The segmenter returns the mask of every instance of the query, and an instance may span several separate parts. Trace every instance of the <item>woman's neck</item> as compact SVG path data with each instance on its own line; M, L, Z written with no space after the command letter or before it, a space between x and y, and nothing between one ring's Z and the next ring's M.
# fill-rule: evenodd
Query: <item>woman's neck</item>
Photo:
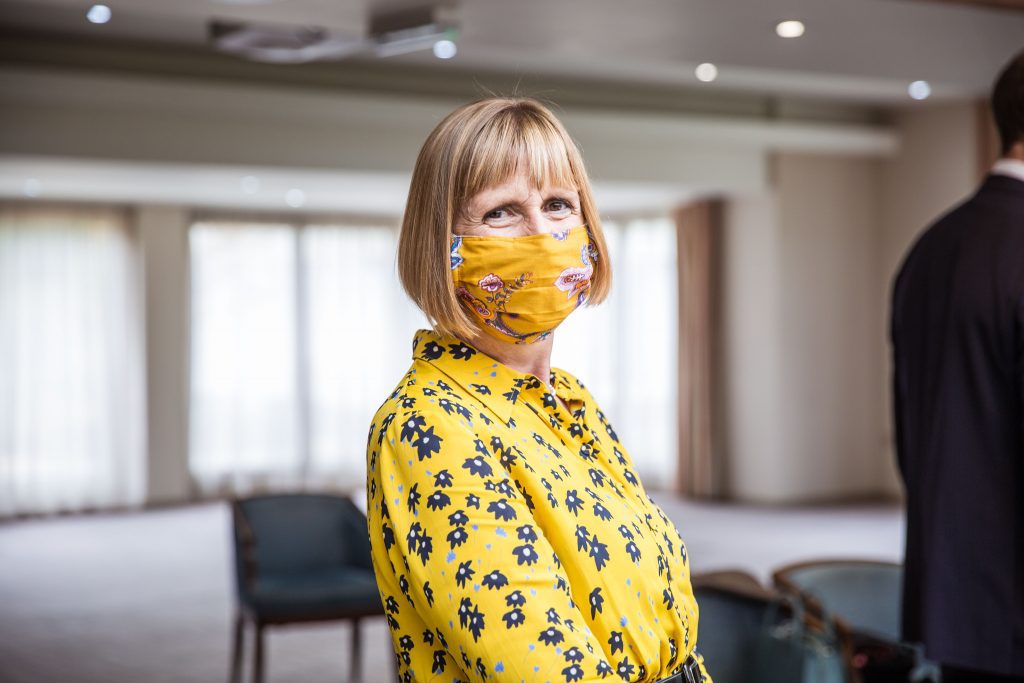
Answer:
M536 376L546 385L550 387L550 361L553 345L553 334L540 341L530 344L516 344L503 342L485 333L478 333L477 336L467 341L473 346L490 357L515 370Z

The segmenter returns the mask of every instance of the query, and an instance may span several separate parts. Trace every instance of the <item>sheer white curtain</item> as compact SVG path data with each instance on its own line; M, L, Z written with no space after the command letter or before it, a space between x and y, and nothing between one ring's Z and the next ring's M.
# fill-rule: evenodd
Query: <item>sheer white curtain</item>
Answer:
M675 222L668 217L603 222L613 265L613 287L608 301L594 308L584 307L573 314L556 332L552 363L576 375L595 396L630 455L647 490L672 488L677 468L677 274Z
M0 515L53 512L141 504L145 491L145 408L143 362L143 330L137 248L123 212L114 209L58 207L0 204Z
M412 356L412 338L416 329L429 326L424 317L403 292L395 268L397 233L394 229L345 227L317 225L304 230L303 241L307 276L304 281L309 310L309 340L311 413L310 469L319 478L328 477L338 482L358 482L359 493L365 489L366 435L374 413L408 369Z
M207 221L194 223L190 232L192 331L190 470L196 482L206 492L329 487L360 492L365 485L365 436L374 413L410 364L412 332L426 324L418 310L405 298L394 270L397 230L382 226Z
M299 392L297 383L296 232L290 224L218 223L195 223L189 232L191 296L190 469L204 492L256 489L267 479L284 479L293 484L301 474Z

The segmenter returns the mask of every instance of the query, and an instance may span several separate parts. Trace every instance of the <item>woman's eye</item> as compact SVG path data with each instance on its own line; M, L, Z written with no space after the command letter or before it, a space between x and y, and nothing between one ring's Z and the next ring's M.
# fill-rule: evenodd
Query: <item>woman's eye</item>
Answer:
M558 213L568 212L573 210L573 205L566 200L562 199L554 199L549 204L549 210Z
M508 211L504 208L498 208L490 211L485 214L484 217L485 220L502 220L508 218Z

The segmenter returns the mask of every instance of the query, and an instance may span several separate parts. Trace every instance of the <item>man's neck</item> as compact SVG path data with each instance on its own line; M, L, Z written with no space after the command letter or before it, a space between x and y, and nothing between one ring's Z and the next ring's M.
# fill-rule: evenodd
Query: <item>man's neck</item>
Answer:
M1019 159L1014 156L1005 156L998 159L991 169L991 173L997 175L1010 177L1024 182L1024 158Z

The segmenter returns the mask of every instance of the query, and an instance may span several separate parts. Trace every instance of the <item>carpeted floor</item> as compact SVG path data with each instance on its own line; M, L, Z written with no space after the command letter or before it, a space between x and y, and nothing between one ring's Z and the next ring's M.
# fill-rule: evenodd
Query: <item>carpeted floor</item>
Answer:
M32 520L0 524L0 683L125 683L218 682L227 680L232 606L228 509L222 504L142 512ZM736 567L746 569L765 581L779 564L815 557L850 556L898 560L902 552L902 518L893 506L859 506L787 509L694 504L652 493L686 539L694 572ZM294 683L337 682L347 680L350 634L347 625L289 627L269 631L267 646L267 680ZM390 651L386 625L382 618L363 623L363 680L367 683L388 680Z

